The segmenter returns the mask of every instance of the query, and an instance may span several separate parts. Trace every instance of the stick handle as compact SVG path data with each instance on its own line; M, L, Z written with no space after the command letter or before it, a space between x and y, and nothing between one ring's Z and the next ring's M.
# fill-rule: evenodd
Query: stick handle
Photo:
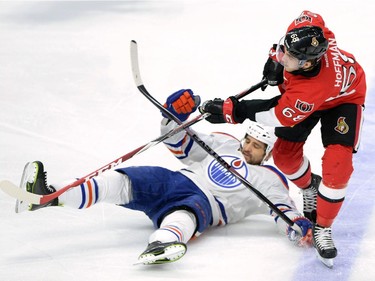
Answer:
M258 89L267 84L267 79L265 79L256 84L252 86L248 89L236 95L235 98L240 99L253 92Z

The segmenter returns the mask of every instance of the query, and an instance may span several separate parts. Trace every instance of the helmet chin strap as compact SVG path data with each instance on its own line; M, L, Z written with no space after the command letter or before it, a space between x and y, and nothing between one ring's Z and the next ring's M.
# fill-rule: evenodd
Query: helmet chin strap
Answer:
M297 70L290 72L291 74L296 75L302 75L306 77L312 77L316 76L319 72L321 68L321 63L318 62L322 61L319 59L312 63L311 67L310 67L306 69L301 68Z
M308 60L300 60L298 61L298 65L301 69L303 66L307 61Z
M263 165L265 161L266 163L271 157L272 150L270 151L267 153L266 152L260 164L261 165Z

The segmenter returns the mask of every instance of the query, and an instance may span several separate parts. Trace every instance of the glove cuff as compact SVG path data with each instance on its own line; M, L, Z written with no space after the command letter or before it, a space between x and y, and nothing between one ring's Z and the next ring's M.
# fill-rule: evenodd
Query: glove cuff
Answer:
M236 124L238 123L235 118L234 113L235 107L238 102L234 97L230 97L224 101L223 106L223 116L225 120L227 123Z

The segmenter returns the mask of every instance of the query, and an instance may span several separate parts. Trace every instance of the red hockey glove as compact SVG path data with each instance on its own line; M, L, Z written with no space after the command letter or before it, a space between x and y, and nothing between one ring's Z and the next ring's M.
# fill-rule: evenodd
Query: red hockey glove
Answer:
M291 227L288 227L288 233L287 233L289 240L293 242L296 245L302 247L310 247L312 244L312 224L307 218L303 217L298 217L293 220L295 224L299 226L302 232L302 234L299 233Z
M283 83L284 79L283 75L284 67L277 61L276 54L276 49L277 45L275 43L272 48L271 48L269 52L269 56L266 63L265 62L263 73L263 79L267 79L267 84L261 88L264 91L267 86L267 85L274 86L278 85Z
M166 108L174 115L183 122L183 121L187 120L191 113L195 112L200 103L200 98L198 95L194 95L193 91L189 89L181 89L168 97L166 102L163 106ZM163 113L163 117L167 117Z

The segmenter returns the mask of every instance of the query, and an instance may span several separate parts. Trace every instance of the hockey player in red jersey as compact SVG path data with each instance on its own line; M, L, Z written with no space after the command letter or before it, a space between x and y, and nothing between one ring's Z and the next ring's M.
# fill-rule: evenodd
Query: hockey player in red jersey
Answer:
M359 145L366 91L365 73L352 54L338 48L334 33L326 27L323 19L320 15L304 10L301 15L290 24L284 37L271 48L268 59L264 67L263 76L272 87L278 85L281 94L269 100L245 100L239 101L232 96L225 100L217 99L207 101L200 107L201 112L208 112L212 114L207 120L212 123L241 123L247 118L251 120L276 127L275 132L278 138L275 144L273 156L275 164L285 175L303 191L304 207L304 214L315 222L313 230L313 241L319 257L327 266L332 267L337 251L332 238L331 227L343 203L350 177L353 171L352 154L356 152ZM303 152L304 144L312 130L320 120L322 140L325 150L322 159L322 177L312 173L309 161Z

